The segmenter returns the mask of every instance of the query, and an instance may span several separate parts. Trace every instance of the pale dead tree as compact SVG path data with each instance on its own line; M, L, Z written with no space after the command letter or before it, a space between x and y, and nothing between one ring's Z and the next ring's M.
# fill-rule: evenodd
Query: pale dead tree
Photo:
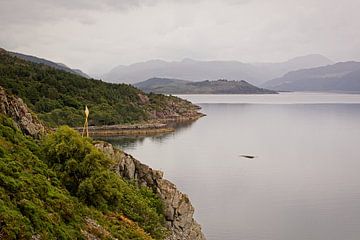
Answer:
M85 121L83 129L82 135L83 137L86 131L86 137L89 137L88 124L88 122L89 110L87 106L85 106Z

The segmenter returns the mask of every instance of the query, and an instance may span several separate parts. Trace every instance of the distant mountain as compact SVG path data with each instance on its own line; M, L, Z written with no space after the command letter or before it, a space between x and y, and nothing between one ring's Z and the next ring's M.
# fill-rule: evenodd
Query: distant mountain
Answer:
M302 56L291 59L285 62L277 63L255 63L254 65L259 68L268 73L267 77L271 77L266 80L274 79L272 78L280 77L289 72L292 71L300 70L301 69L312 68L329 65L334 64L334 62L323 56L318 54L312 54L310 55Z
M137 63L127 66L121 65L113 69L108 73L102 76L105 81L112 82L136 83L153 77L157 77L175 79L183 79L191 81L201 80L210 79L208 80L227 79L244 79L253 84L258 85L268 80L279 77L290 71L297 70L304 68L316 67L334 63L326 57L319 55L309 55L301 57L295 58L285 62L277 63L244 63L236 61L199 61L188 59L181 61L170 62L159 60L152 60L145 62Z
M72 69L65 65L66 64L52 62L52 61L37 57L14 52L7 52L11 55L27 61L33 62L34 63L43 64L59 70L61 70L78 75L90 79L91 77L85 73L78 69Z
M210 81L208 80L199 82L195 82L183 80L176 79L158 78L152 78L145 81L135 84L134 86L146 92L160 93L169 94L274 94L278 92L256 87L257 86L252 85L245 81L231 81L220 79L222 80Z
M315 68L301 70L290 72L286 74L282 77L271 80L261 86L275 90L296 91L360 91L360 62L352 62L342 62L327 66Z

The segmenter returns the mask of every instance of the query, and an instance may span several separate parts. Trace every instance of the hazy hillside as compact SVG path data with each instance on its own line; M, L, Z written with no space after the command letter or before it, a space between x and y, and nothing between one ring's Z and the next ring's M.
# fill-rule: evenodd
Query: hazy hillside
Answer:
M224 80L210 81L206 80L206 81L195 82L176 79L156 78L152 78L142 82L135 84L136 87L146 92L162 93L169 94L272 94L276 93L276 92L254 86L245 81L230 81Z
M267 72L270 78L266 79L269 80L273 78L280 77L289 72L307 68L311 68L329 65L334 63L334 62L323 56L318 54L311 54L313 55L309 55L297 57L281 63L255 63L254 65Z
M83 113L85 105L89 107L91 112L89 120L89 125L107 125L125 123L131 123L157 119L174 118L172 117L197 114L198 107L187 101L171 96L166 96L158 94L146 94L140 90L132 86L125 84L116 84L106 83L99 80L89 79L44 65L30 62L10 55L4 50L0 50L0 86L4 87L8 92L17 95L22 98L25 102L34 112L38 113L39 117L50 126L64 125L77 126L82 126L84 119Z
M253 84L257 85L274 78L279 77L288 72L304 68L315 67L332 64L332 61L321 55L310 55L306 56L300 57L284 62L278 63L244 63L236 61L199 61L188 59L177 62L168 62L160 60L153 60L145 62L137 63L127 66L118 66L102 77L106 81L113 82L136 83L151 78L155 77L177 79L183 79L193 81L204 80L231 79L243 79Z
M269 81L262 85L264 87L277 90L296 91L360 91L360 62L342 62L331 65L322 67L307 69L300 70L287 73L283 77L274 79Z
M66 65L61 63L56 63L42 58L34 57L36 56L27 55L19 53L13 52L7 52L11 55L22 59L28 61L35 63L42 64L52 67L56 69L61 70L81 76L87 78L91 78L87 74L78 69L72 69L67 66Z

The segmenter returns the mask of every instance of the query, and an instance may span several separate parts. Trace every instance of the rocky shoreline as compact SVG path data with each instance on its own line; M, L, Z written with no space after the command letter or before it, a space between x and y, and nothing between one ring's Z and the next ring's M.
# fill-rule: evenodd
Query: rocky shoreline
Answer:
M172 132L176 130L171 126L169 126L174 124L172 123L190 122L194 121L206 115L201 113L197 113L192 116L180 116L142 123L132 124L119 124L115 125L93 126L89 126L89 137L100 137L105 136L103 137L116 136L144 136ZM75 127L76 131L82 132L84 127Z
M202 232L201 227L194 218L194 209L187 195L179 191L173 183L163 178L163 172L153 169L137 160L130 155L120 150L113 147L110 143L99 141L94 143L95 147L96 147L103 152L114 161L113 170L118 174L124 178L131 181L135 181L137 184L151 188L161 199L164 205L165 211L166 226L170 231L170 233L166 240L205 240L206 238Z
M174 129L173 128L169 128L166 124L158 123L144 123L142 124L132 124L116 125L94 126L89 126L89 136L91 137L106 136L113 136L134 135L148 135L160 133L165 133L174 131ZM82 132L84 128L80 127L76 127L75 129L80 132Z

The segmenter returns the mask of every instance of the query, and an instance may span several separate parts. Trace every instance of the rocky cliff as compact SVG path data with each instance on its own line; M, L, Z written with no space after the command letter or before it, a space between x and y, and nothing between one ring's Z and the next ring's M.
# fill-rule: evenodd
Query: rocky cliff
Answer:
M38 119L27 107L22 100L22 99L12 95L6 93L6 91L0 85L0 114L4 114L12 118L18 126L25 134L38 138L46 132L44 127Z
M115 161L113 168L114 171L124 178L130 180L135 180L138 184L150 187L159 195L163 202L165 207L165 214L167 226L171 233L166 240L206 240L201 231L201 227L193 218L194 209L187 195L179 192L174 184L163 178L163 172L154 170L127 154L119 150L113 148L111 144L104 142L98 142L94 145ZM0 114L4 114L12 118L14 121L23 132L36 138L40 137L44 134L46 129L32 112L27 107L20 98L6 93L7 92L0 86ZM85 219L88 228L91 229L97 226L92 219ZM83 234L88 239L98 239L87 233L85 228ZM33 239L40 239L36 236L33 236Z
M194 209L187 195L180 192L173 183L163 178L163 173L160 171L151 169L150 167L133 158L132 156L125 153L120 150L114 148L111 144L104 142L98 142L94 145L115 161L114 170L120 175L126 179L130 180L134 180L140 185L147 186L153 189L160 197L164 203L167 226L171 233L167 239L168 240L206 240L201 230L201 226L193 219Z

